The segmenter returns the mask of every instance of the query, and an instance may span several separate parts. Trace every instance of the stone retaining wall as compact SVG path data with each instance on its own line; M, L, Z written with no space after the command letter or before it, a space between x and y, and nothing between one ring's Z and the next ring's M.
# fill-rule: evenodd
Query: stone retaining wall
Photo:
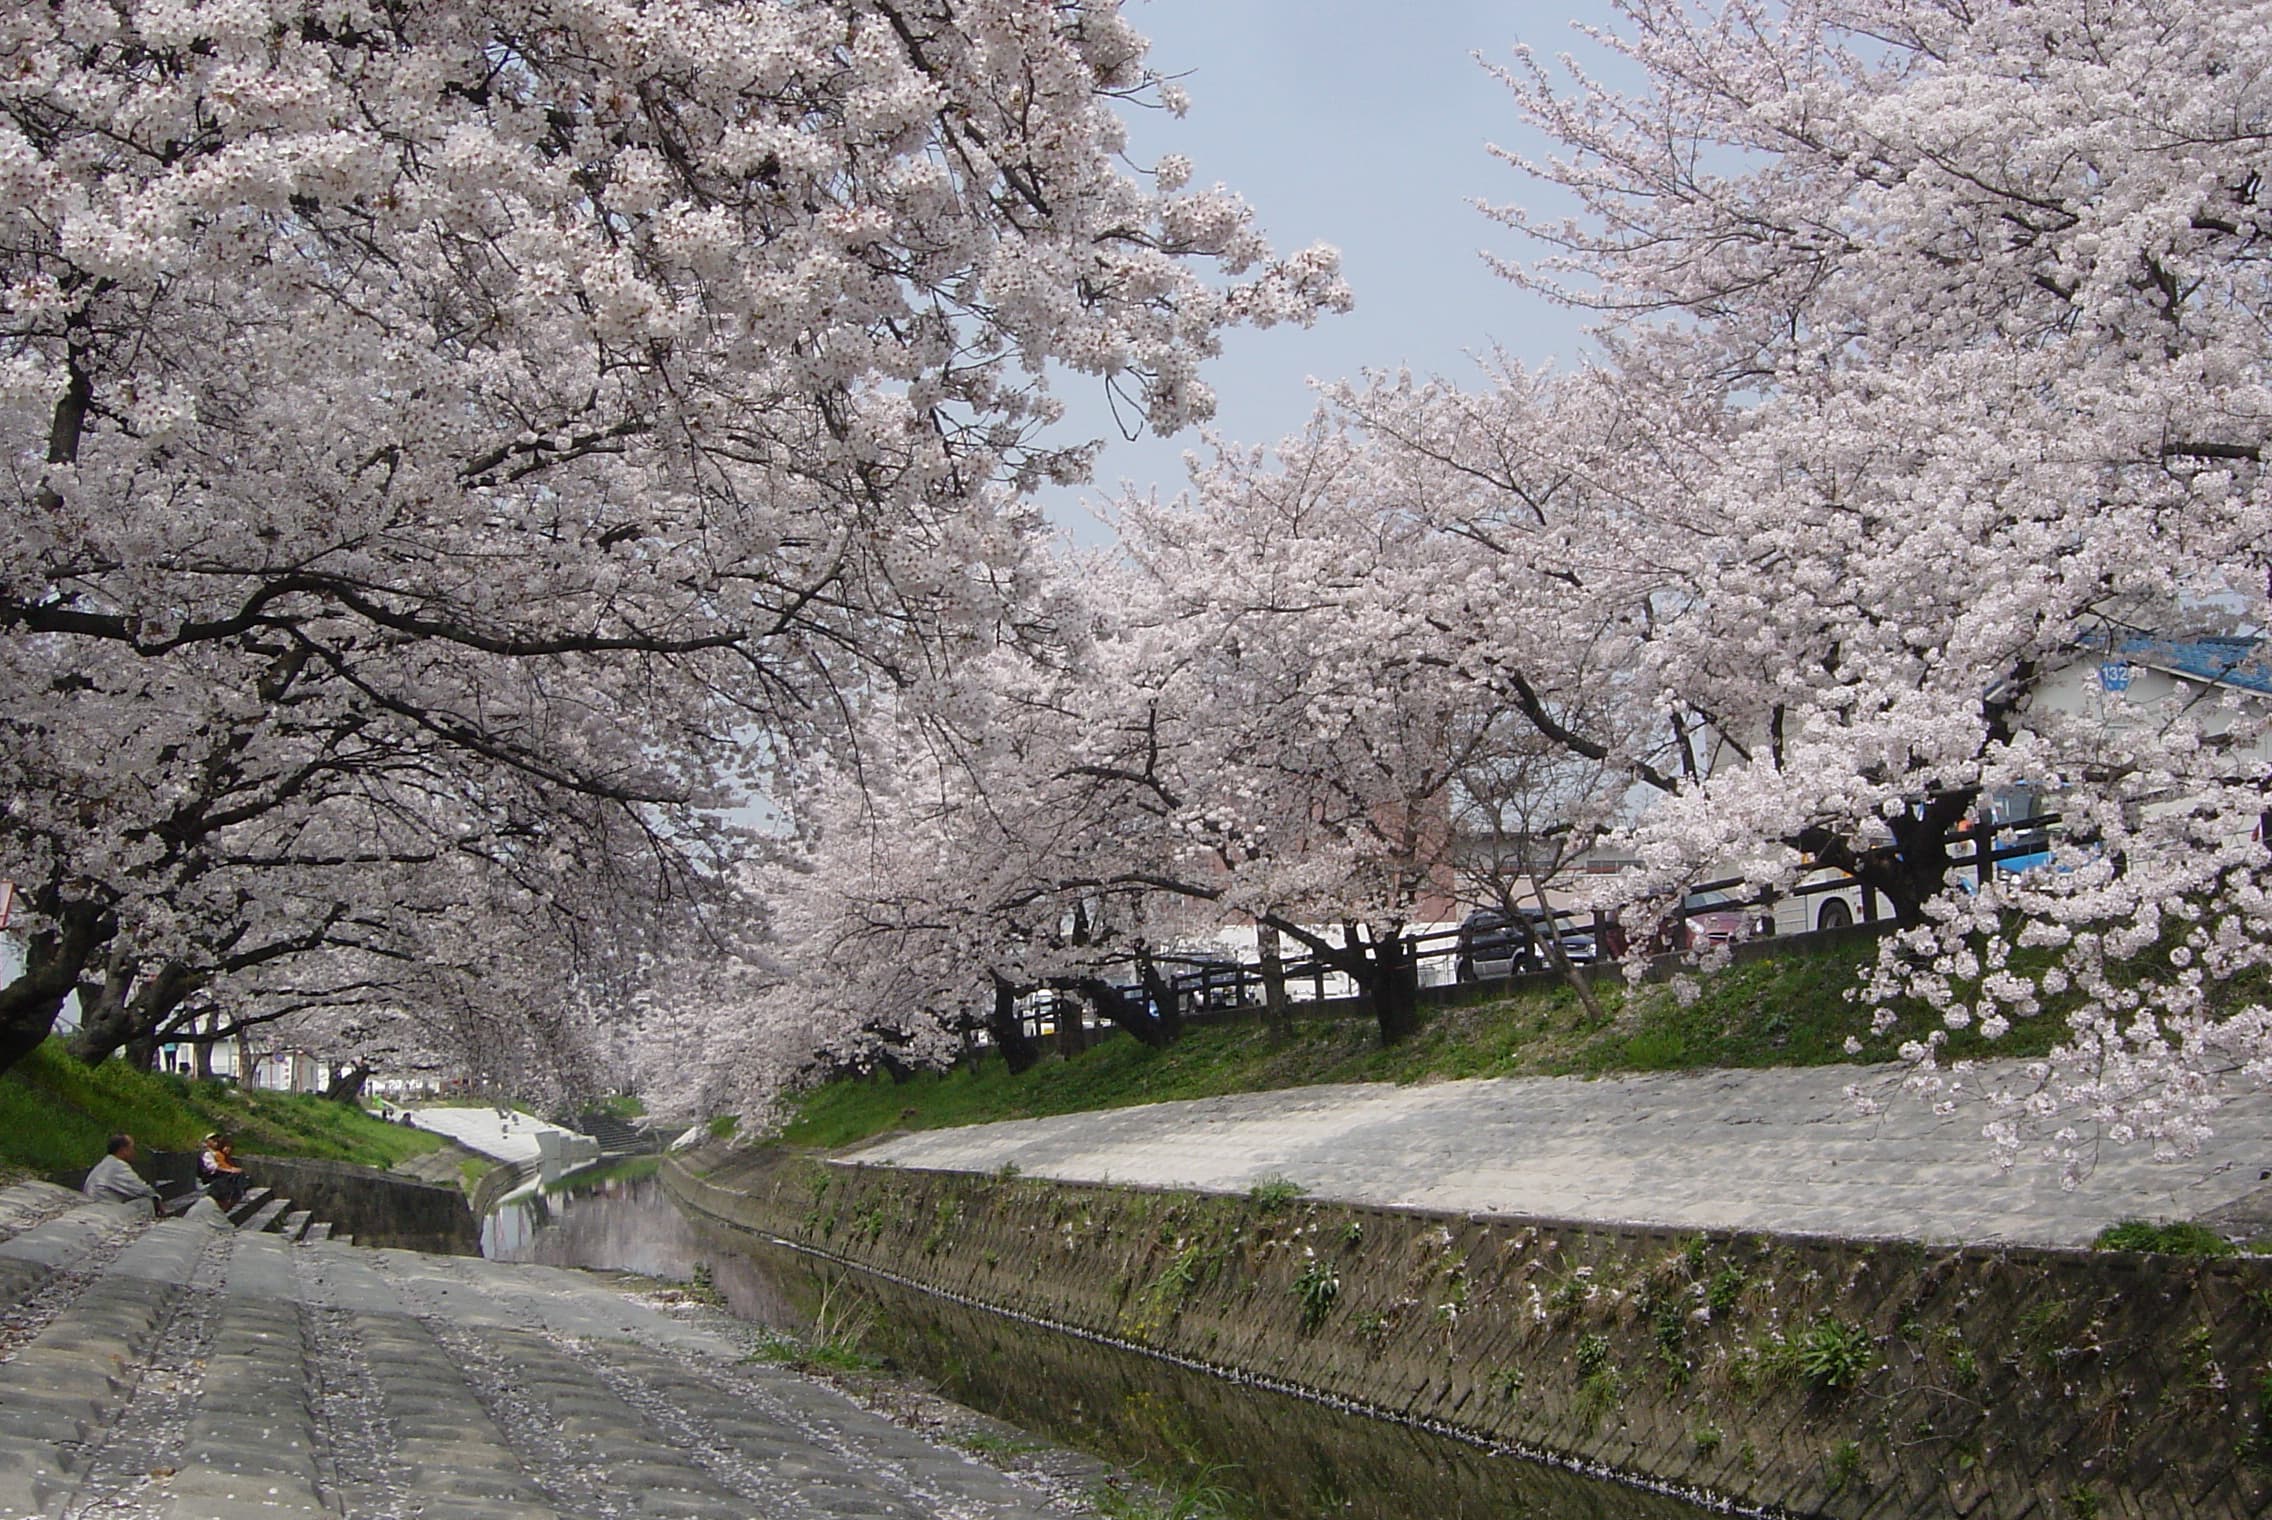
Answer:
M345 1162L254 1155L238 1157L252 1184L270 1187L362 1245L461 1255L479 1255L479 1228L461 1189L413 1180Z
M1587 1225L853 1166L770 1152L707 1153L666 1163L665 1184L695 1214L946 1294L1227 1374L1757 1509L1842 1517L2256 1516L2272 1501L2272 1262L1982 1248Z

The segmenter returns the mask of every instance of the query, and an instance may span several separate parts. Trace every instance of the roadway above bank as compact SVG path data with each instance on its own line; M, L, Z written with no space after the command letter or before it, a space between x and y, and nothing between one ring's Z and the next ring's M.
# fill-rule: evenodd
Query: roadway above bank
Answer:
M2272 1231L2272 1094L2238 1090L2215 1117L2216 1135L2193 1157L2157 1158L2141 1146L2102 1146L2088 1174L2069 1188L2056 1167L2031 1159L1999 1172L1981 1131L1990 1114L1976 1101L1944 1114L1900 1090L1896 1068L1840 1066L1579 1078L1505 1078L1416 1084L1313 1086L891 1136L843 1151L846 1161L986 1173L1009 1168L1040 1178L1238 1192L1281 1177L1324 1199L1452 1212L1960 1243L2079 1246L2121 1219L2200 1220L2246 1237ZM1883 1112L1866 1115L1845 1090L1858 1081L1883 1096Z

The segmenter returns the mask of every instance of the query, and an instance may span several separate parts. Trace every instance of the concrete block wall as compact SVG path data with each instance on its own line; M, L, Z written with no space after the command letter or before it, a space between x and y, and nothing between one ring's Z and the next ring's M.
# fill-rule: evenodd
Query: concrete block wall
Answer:
M1609 1227L842 1165L776 1153L740 1151L673 1160L665 1184L697 1215L973 1303L1485 1443L1503 1444L1762 1509L1838 1517L2252 1517L2272 1506L2272 1263L2254 1258L2206 1262L2118 1253L1926 1248L1907 1243Z
M258 1155L239 1157L252 1184L270 1187L363 1245L462 1255L479 1255L480 1230L461 1189L401 1177L344 1162Z

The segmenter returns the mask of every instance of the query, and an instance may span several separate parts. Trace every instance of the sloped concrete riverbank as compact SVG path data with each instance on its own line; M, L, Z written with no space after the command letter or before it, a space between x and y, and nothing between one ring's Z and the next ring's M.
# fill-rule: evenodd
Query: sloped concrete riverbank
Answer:
M663 1175L682 1205L766 1250L794 1252L832 1293L853 1275L1008 1323L1024 1323L1411 1427L1741 1509L1823 1516L2254 1516L2272 1504L2272 1271L2262 1259L2199 1262L2057 1249L1853 1240L1763 1231L1661 1228L1054 1181L1023 1176L862 1165L764 1152L713 1152L675 1160ZM1009 1357L979 1321L960 1330L968 1357ZM1141 1400L1118 1417L1145 1419Z
M880 1520L1039 1520L1062 1513L1049 1492L928 1441L819 1382L749 1360L747 1343L714 1326L684 1321L590 1273L218 1231L182 1218L158 1222L43 1184L0 1190L0 1516L12 1520Z

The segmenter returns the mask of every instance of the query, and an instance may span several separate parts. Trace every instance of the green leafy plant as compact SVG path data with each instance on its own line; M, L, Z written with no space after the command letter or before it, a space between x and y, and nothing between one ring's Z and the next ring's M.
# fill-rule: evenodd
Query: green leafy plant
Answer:
M1156 1307L1172 1311L1184 1298L1197 1281L1204 1254L1202 1248L1195 1243L1186 1245L1171 1256L1144 1291L1146 1301Z
M1313 1329L1322 1322L1340 1294L1340 1275L1324 1259L1312 1256L1308 1260L1291 1289L1300 1307L1302 1327L1306 1330Z
M1960 1386L1971 1387L1979 1384L1980 1376L1977 1355L1971 1348L1959 1345L1950 1352L1950 1365L1952 1374Z
M1579 1267L1564 1275L1545 1296L1546 1307L1557 1316L1566 1316L1591 1299L1595 1292L1591 1268Z
M707 1262L696 1262L692 1267L690 1280L683 1292L688 1299L713 1307L725 1307L725 1297L716 1285L712 1269Z
M1866 1331L1826 1315L1789 1342L1794 1367L1805 1380L1819 1389L1837 1390L1850 1389L1879 1364L1875 1344Z
M1858 1484L1862 1476L1860 1443L1849 1439L1838 1443L1830 1449L1825 1458L1825 1482L1829 1492L1836 1493Z
M1219 1468L1207 1467L1173 1488L1136 1488L1114 1482L1092 1487L1083 1497L1103 1520L1227 1520L1234 1513L1232 1496L1218 1481Z
M1734 1307L1747 1285L1748 1280L1741 1268L1732 1265L1723 1267L1711 1278L1706 1291L1706 1305L1716 1318L1724 1315Z
M1308 1190L1305 1186L1281 1175L1275 1175L1259 1180L1249 1188L1247 1195L1248 1202L1264 1213L1281 1212L1306 1195Z
M960 1216L960 1202L952 1199L941 1199L936 1206L933 1229L924 1241L922 1249L926 1255L935 1255L944 1245L951 1229Z

